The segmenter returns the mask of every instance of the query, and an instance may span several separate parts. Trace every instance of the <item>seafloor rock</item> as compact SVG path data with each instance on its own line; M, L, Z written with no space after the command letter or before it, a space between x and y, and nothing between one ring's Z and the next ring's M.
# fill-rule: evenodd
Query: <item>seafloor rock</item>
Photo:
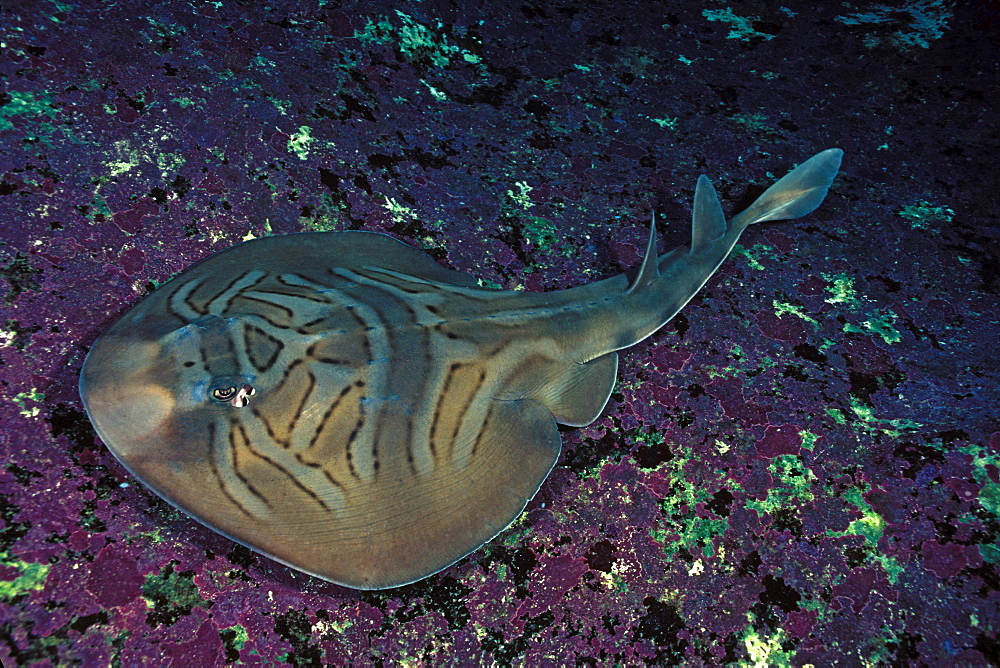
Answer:
M351 661L550 663L980 664L998 661L1000 466L997 345L999 204L995 182L1000 16L992 3L893 0L872 6L668 3L607 4L402 2L82 2L7 2L0 10L0 425L0 662L101 664L340 663ZM491 285L538 290L567 287L636 267L651 209L668 221L660 247L685 243L694 179L708 171L731 212L799 160L832 145L847 151L842 173L823 207L805 219L751 230L722 270L673 322L622 357L620 382L602 419L587 428L564 430L561 462L521 519L491 543L434 577L400 589L360 594L302 575L224 539L171 508L132 479L94 437L75 390L81 361L98 334L142 295L198 259L250 236L329 229L384 230Z

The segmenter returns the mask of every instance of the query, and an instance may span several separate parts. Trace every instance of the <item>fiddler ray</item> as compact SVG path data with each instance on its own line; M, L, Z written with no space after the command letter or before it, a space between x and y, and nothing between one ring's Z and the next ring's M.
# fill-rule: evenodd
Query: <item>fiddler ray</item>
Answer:
M710 180L702 174L695 190L691 244L657 256L654 221L642 265L632 282L622 275L574 288L543 293L484 289L468 274L442 267L421 251L381 234L355 231L290 234L246 241L197 263L147 296L95 342L82 368L80 390L87 411L102 440L129 471L161 497L213 529L277 561L332 582L359 589L384 589L414 582L443 569L496 536L520 514L554 466L562 446L556 425L585 426L600 416L615 383L619 351L644 340L670 320L712 276L750 224L806 216L822 202L841 164L842 150L828 149L807 160L765 191L749 208L727 221Z

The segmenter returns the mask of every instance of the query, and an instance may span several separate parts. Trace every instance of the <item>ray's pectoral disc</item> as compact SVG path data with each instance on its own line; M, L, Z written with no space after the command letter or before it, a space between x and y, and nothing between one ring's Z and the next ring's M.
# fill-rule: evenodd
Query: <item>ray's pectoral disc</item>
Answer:
M472 277L444 269L418 251L382 235L352 232L275 237L237 246L210 258L160 288L128 313L96 342L85 364L80 387L89 414L103 440L127 468L161 496L209 526L284 563L332 581L357 588L382 588L411 582L443 568L483 544L511 522L537 490L559 455L559 438L551 411L512 383L522 381L515 368L526 347L520 337L484 335L481 316L512 295L475 289ZM381 258L378 267L367 266L370 258Z
M288 565L339 584L368 590L402 585L430 575L484 544L516 519L554 465L561 446L556 424L585 425L599 417L615 383L618 350L643 340L670 319L701 287L751 223L806 215L821 202L840 164L840 150L831 149L809 159L765 192L748 210L726 222L711 184L704 177L697 185L692 245L657 257L654 240L632 285L622 276L567 290L543 293L481 289L470 275L443 268L420 251L383 235L363 232L308 233L253 240L218 253L172 279L128 312L95 342L81 373L81 396L99 435L127 469L166 500L223 534Z

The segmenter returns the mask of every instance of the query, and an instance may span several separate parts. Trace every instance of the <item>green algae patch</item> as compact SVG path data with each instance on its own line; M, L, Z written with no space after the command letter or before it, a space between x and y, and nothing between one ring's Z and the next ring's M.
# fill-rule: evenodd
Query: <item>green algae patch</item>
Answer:
M126 531L123 534L123 539L125 543L131 545L137 543L141 544L148 543L158 544L162 543L166 540L161 533L161 527L150 531L140 531L133 533ZM130 483L123 483L124 486Z
M753 666L790 666L795 650L787 651L783 649L783 645L788 639L783 629L778 629L770 635L766 635L754 627L753 619L744 632L743 637L743 642ZM752 612L747 615L752 617Z
M1000 563L1000 547L994 544L979 544L980 553L984 561L988 563L995 564Z
M664 554L669 558L673 558L680 549L685 549L693 556L700 555L706 557L714 556L715 550L712 540L715 536L722 535L728 527L728 521L721 519L711 519L697 517L692 509L689 513L672 519L679 522L679 532L672 532L664 528L654 528L649 531L651 538L662 546Z
M396 10L395 22L388 17L369 19L363 28L355 31L355 39L395 47L406 60L413 61L426 59L435 67L444 68L456 60L470 64L478 64L482 61L480 56L452 42L447 33L445 25L440 21L426 24L420 22L402 11ZM461 28L453 28L460 40L465 35L465 30Z
M844 500L847 501L861 512L862 517L851 522L844 534L861 535L875 548L883 534L885 523L883 519L863 497L861 491L856 488L852 488L843 495Z
M22 417L31 418L38 416L45 401L45 395L37 391L36 387L31 390L19 393L12 399L20 408L20 413Z
M935 205L925 200L920 200L914 204L902 207L902 209L896 214L908 221L914 229L931 229L935 223L947 223L953 220L955 213L950 207Z
M742 346L736 343L732 343L726 356L732 363L721 365L703 364L701 370L710 378L731 378L743 375L748 379L756 376L768 369L775 368L778 364L777 360L767 355L753 356L746 354Z
M781 133L768 123L769 119L768 116L762 113L741 113L732 114L730 120L742 126L752 134L765 140L770 141L775 141L782 137Z
M901 51L908 51L914 48L929 48L930 44L943 36L953 15L951 8L952 3L944 0L918 0L898 5L875 4L865 11L836 16L834 20L864 32L863 39L865 46L871 49L885 43Z
M973 479L981 486L978 496L978 501L983 508L1000 518L1000 484L994 483L986 467L1000 467L1000 456L999 456L977 444L970 444L959 448L959 452L969 455L972 459L973 473ZM994 546L994 550L1000 549Z
M853 279L845 275L841 274L839 275L823 275L823 278L831 283L825 288L827 292L832 293L830 297L824 300L827 303L835 305L842 304L852 310L857 310L861 305L860 299L854 285Z
M884 555L877 551L872 557L885 571L890 584L894 585L898 584L900 575L904 571L904 567L897 558Z
M676 131L678 128L679 118L675 117L654 118L649 116L644 116L649 120L657 124L660 128L672 131Z
M396 201L396 199L385 196L385 202L382 206L389 212L392 219L395 223L410 223L417 220L418 216L415 210Z
M805 450L811 451L819 437L819 435L806 430L800 430L799 435L802 442L800 447Z
M815 495L811 489L817 477L803 462L799 455L785 454L773 457L767 465L774 482L764 500L749 499L746 505L761 514L773 514L779 511L796 508L814 499Z
M186 162L186 160L181 154L175 153L159 153L156 158L157 167L161 170L161 176L165 179L170 175L180 171Z
M867 545L866 553L872 561L879 564L886 574L890 583L894 585L898 583L899 577L904 568L895 557L888 556L881 553L878 548L878 543L882 537L885 527L885 521L863 497L863 490L855 487L846 491L841 497L845 501L856 508L862 517L852 521L844 531L826 530L826 536L833 537L859 536L864 539Z
M311 135L312 128L309 126L300 126L296 132L289 136L287 147L288 151L295 154L301 160L307 160L310 149L314 139Z
M546 218L535 216L531 216L523 219L524 229L525 236L530 243L536 247L547 250L557 243L559 238L555 225Z
M774 312L779 318L789 314L799 318L809 323L815 327L819 327L819 322L814 318L805 313L801 307L790 303L773 300L772 305Z
M227 648L232 650L237 653L241 651L248 640L248 633L246 628L239 624L220 630L220 636Z
M729 26L730 30L725 38L749 42L753 39L771 40L775 36L756 31L753 27L753 22L760 19L755 16L745 17L735 14L731 8L727 7L719 10L711 10L707 9L702 11L702 16L711 22L720 22Z
M494 290L502 290L503 286L495 282L488 279L478 278L477 281L478 285L481 287Z
M173 624L180 616L189 614L194 607L210 608L213 604L202 597L200 590L193 580L194 571L175 572L174 568L175 562L169 562L159 574L148 574L142 587L142 597L150 610L147 616L147 622L151 625L163 624L168 625Z
M663 512L657 524L649 529L649 536L659 544L667 557L672 558L683 549L696 559L689 574L696 574L704 570L699 557L710 558L717 555L713 539L726 531L729 525L728 519L720 519L699 516L696 509L699 504L709 504L713 499L713 494L708 491L712 485L695 484L688 479L683 470L688 457L677 456L672 460L661 465L660 469L668 469L671 486L671 492L659 500ZM718 558L723 559L725 555L720 552Z
M526 181L521 181L514 184L517 188L517 193L512 189L507 190L506 195L515 205L525 209L531 208L534 204L530 198L530 194L533 189Z
M531 193L534 188L525 181L516 181L514 187L506 190L506 198L503 203L503 209L505 213L506 222L516 228L520 228L526 241L536 248L545 251L555 251L564 256L571 256L575 250L569 245L560 242L565 238L558 231L557 227L552 221L545 217L533 214L529 211L537 205L531 198Z
M844 333L854 333L878 336L887 344L899 343L903 338L895 325L897 315L891 312L882 312L877 310L866 320L862 321L858 324L846 323L843 328Z
M757 243L748 249L739 244L735 246L731 254L732 257L744 257L750 268L760 271L766 269L762 260L777 260L777 255L774 248L766 244L761 243Z
M858 421L854 424L859 424L863 430L869 433L880 432L891 438L896 438L904 433L916 430L922 427L921 423L905 419L883 419L876 417L874 409L866 404L860 398L850 397L851 410Z
M1 553L0 558L0 565L15 569L20 573L12 580L0 581L0 599L10 599L32 591L39 591L43 589L50 569L48 564L33 562L27 562L11 558L7 553Z
M15 116L42 116L51 118L56 115L57 109L51 102L49 97L41 95L37 96L33 94L12 90L9 94L10 100L0 108L0 131L14 129L14 125L8 118Z
M846 333L853 333L879 337L887 344L899 343L903 337L895 326L898 316L889 309L864 308L873 301L866 297L856 289L853 278L842 274L823 274L823 278L830 283L825 289L831 295L823 301L829 304L840 307L858 316L859 320L855 322L847 321L841 329Z
M986 510L1000 517L1000 484L994 483L989 483L981 488L979 495L979 502Z

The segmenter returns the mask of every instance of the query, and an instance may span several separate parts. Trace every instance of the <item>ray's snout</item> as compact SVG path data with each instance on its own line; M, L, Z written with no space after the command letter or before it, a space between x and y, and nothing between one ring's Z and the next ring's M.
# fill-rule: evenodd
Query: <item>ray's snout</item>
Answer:
M175 397L163 383L165 379L156 371L161 348L159 343L107 335L97 341L85 361L81 375L80 388L85 407L100 436L119 458L132 454L132 450L161 430L174 410Z

